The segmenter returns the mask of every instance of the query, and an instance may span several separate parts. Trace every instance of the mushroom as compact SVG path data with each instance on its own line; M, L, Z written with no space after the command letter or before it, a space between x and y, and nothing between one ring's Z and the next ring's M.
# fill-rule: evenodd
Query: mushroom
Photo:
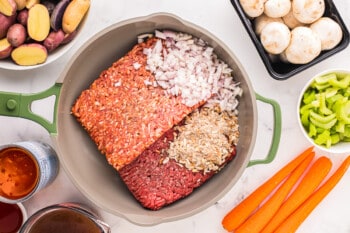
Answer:
M322 17L312 24L310 26L314 33L318 34L318 35L321 40L321 49L324 50L329 50L333 48L339 44L342 39L343 35L342 29L338 23L332 19L328 17Z
M292 8L286 15L282 17L283 22L291 29L293 29L298 26L304 26L305 24L296 19L293 13L293 12Z
M279 22L271 22L266 25L263 29L260 36L261 42L264 48L268 53L273 54L279 54L283 52L287 47L288 46L290 41L291 35L289 28L283 23Z
M288 13L290 11L291 7L291 1L289 0L267 0L265 3L264 9L264 13L268 16L273 18L282 17Z
M265 0L240 0L240 4L242 7L242 8L247 15L254 18L260 16L264 11L264 3L267 1Z
M301 22L306 24L310 24L322 17L325 11L325 4L324 0L293 0L292 3L292 7L293 13L296 19Z
M304 26L300 26L295 28L291 31L291 38L289 46L285 49L285 57L290 63L297 64L304 64L308 63L314 59L320 54L321 50L321 41L317 34L316 34L308 27Z
M275 22L279 22L283 23L283 22L282 18L274 18L270 17L265 14L263 14L258 17L254 19L254 27L256 35L260 36L262 30L268 23Z
M288 59L287 59L285 51L280 54L279 55L278 59L279 57L279 61L283 62L284 63L289 63Z

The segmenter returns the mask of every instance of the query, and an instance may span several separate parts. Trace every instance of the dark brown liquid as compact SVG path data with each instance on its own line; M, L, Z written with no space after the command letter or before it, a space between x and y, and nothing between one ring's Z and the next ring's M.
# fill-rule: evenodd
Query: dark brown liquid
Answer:
M31 228L30 233L102 233L101 229L91 220L87 217L80 213L72 210L66 209L62 209L60 210L56 210L52 212L46 214L41 217L35 222Z
M9 204L0 202L0 233L16 233L19 229L21 226L23 220L23 216L21 211L19 207L15 204Z
M30 193L34 188L38 181L38 165L33 159L32 155L25 151L19 148L11 147L12 148L7 148L0 151L0 195L6 198L11 199L18 199L23 197Z

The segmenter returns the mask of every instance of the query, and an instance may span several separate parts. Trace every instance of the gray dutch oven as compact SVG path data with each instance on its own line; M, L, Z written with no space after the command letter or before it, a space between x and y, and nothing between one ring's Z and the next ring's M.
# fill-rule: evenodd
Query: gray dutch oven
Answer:
M110 213L123 217L136 224L143 225L152 225L184 218L190 216L211 206L228 192L237 181L247 166L271 162L275 156L280 139L281 129L281 118L280 107L275 101L262 97L254 92L246 72L234 54L216 37L204 29L170 14L164 13L157 13L148 16L135 18L115 24L101 31L94 36L75 54L52 87L42 92L32 94L0 93L0 114L3 115L30 119L40 124L49 132L61 163L71 180L82 193L97 206ZM145 210L131 195L114 170L106 161L88 135L71 114L71 108L77 97L99 76L100 72L107 68L117 59L126 54L137 42L137 36L144 33L154 32L157 29L170 29L185 32L205 40L214 48L217 55L233 69L235 79L240 82L244 93L240 100L239 113L240 139L237 148L237 154L233 161L206 183L189 196L169 206L157 211ZM273 107L274 128L271 146L265 159L250 161L257 134L257 112L256 99ZM53 123L31 111L31 102L55 95L55 101Z

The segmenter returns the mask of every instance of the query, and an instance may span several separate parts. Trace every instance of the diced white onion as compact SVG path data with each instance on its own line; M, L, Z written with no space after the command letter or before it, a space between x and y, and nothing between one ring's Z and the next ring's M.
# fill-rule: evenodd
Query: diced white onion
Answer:
M188 34L169 31L156 31L155 36L159 39L153 48L144 49L144 54L147 55L147 63L146 68L150 70L155 76L157 84L166 90L168 94L175 95L181 95L184 104L191 107L203 101L208 101L207 105L219 104L222 110L235 111L238 103L237 97L242 96L242 91L238 84L234 80L232 76L232 69L225 63L221 60L217 58L213 48L208 46L203 40L193 37Z

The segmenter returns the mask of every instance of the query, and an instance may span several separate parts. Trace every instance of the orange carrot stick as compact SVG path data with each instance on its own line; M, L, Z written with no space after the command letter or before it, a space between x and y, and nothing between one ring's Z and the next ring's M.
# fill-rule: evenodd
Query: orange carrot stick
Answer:
M242 224L233 232L237 233L259 233L266 225L278 210L294 186L312 161L314 157L314 153L310 153L308 157L298 166L282 184L263 205Z
M261 232L262 233L271 233L296 209L313 193L327 175L331 169L332 163L330 159L324 156L318 158L302 179L298 186L283 204Z
M282 180L283 180L313 151L313 147L310 147L304 151L294 159L281 169L274 175L259 187L234 208L223 218L222 223L223 227L228 231L232 231L244 222L265 198L279 185Z
M343 176L347 170L350 164L350 156L348 156L339 167L327 181L318 189L300 206L296 210L276 229L275 233L290 233L295 232L298 228L323 199L327 196L329 192L333 189Z

